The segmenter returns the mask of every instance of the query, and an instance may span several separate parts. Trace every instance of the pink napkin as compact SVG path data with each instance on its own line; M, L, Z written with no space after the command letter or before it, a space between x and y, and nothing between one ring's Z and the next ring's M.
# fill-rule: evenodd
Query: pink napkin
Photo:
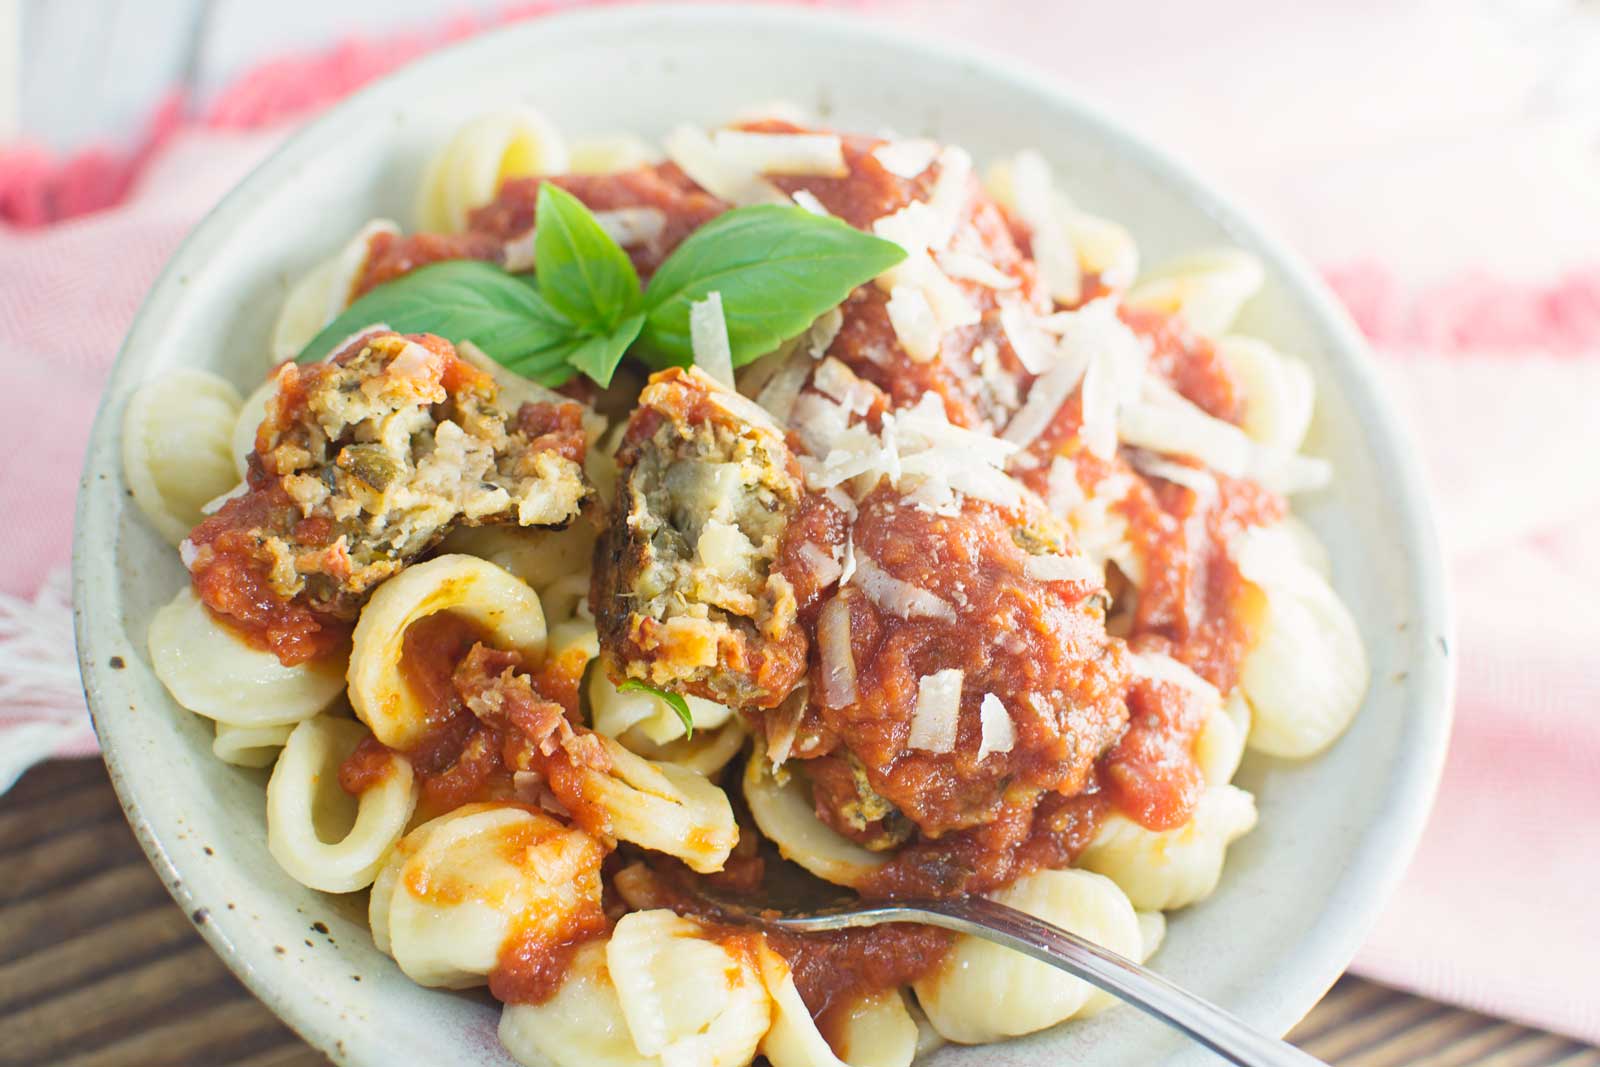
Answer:
M1543 115L1486 128L1484 115L1425 114L1415 121L1456 132L1422 152L1392 130L1336 121L1350 102L1330 75L1325 99L1301 95L1285 131L1318 124L1321 140L1236 135L1208 123L1201 152L1213 177L1248 198L1299 246L1330 264L1328 275L1372 340L1398 399L1414 419L1442 501L1460 611L1461 671L1456 733L1434 817L1410 874L1355 965L1360 972L1398 986L1600 1043L1600 914L1593 905L1600 864L1600 559L1591 548L1600 538L1600 417L1600 273L1572 232L1596 226L1582 198L1600 187L1600 165ZM12 397L49 397L49 403L13 402L0 429L0 462L0 791L36 759L93 753L72 655L66 572L76 478L99 391L124 331L160 266L200 215L282 136L283 120L334 98L438 39L473 29L460 22L443 32L341 47L256 68L213 104L204 121L165 126L139 172L111 157L53 163L30 151L0 152L0 218L30 228L0 227L0 376ZM1073 74L1087 95L1116 98L1158 139L1183 146L1196 125L1174 100L1193 105L1194 40L1211 39L1202 104L1225 110L1259 97L1259 79L1225 79L1231 46L1305 85L1315 81L1315 55L1294 48L1347 31L1297 7L1281 41L1270 33L1276 5L1244 0L1235 5L1259 16L1254 34L1222 41L1211 23L1141 38L1149 50L1135 72L1077 49ZM1038 42L1085 31L1082 15L1038 4L1022 38L997 44L1055 63ZM968 39L993 38L971 8L939 6L919 11L932 28ZM1486 202L1546 205L1540 212L1467 213ZM1116 13L1099 13L1095 32L1114 38ZM51 221L111 201L126 187L126 199L97 213ZM1449 64L1427 55L1417 62L1436 79ZM1381 87L1386 67L1378 61L1363 76ZM1151 70L1185 85L1151 86ZM1452 106L1477 107L1466 88ZM1516 171L1530 151L1542 167Z

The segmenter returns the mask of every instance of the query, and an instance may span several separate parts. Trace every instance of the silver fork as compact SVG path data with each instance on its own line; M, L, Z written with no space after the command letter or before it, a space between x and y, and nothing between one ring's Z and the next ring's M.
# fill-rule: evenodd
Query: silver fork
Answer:
M721 917L800 934L903 922L936 926L987 939L1059 968L1101 988L1188 1035L1227 1060L1242 1067L1327 1067L1322 1062L1284 1041L1259 1032L1231 1014L1181 988L1140 965L1075 934L1016 909L980 896L943 900L910 900L878 904L852 903L804 914L781 914L752 911L740 903L715 897Z

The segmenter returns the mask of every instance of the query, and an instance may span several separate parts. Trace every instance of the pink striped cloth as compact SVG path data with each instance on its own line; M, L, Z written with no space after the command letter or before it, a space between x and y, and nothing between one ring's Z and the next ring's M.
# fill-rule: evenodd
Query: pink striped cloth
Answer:
M1028 32L1003 45L1044 64L1061 62L1046 44L1086 33L1142 40L1139 73L1090 49L1072 49L1077 86L1121 108L1156 138L1188 150L1224 185L1239 190L1301 247L1330 265L1327 275L1378 349L1396 395L1413 416L1442 501L1460 608L1461 673L1456 735L1433 820L1410 874L1355 965L1361 973L1424 994L1600 1042L1600 910L1593 907L1600 876L1600 640L1600 417L1600 264L1582 258L1600 246L1600 167L1592 131L1552 121L1552 109L1488 119L1473 93L1498 38L1462 36L1456 61L1401 52L1363 67L1363 81L1377 100L1427 79L1442 79L1456 113L1410 102L1410 122L1434 137L1421 143L1394 124L1393 109L1356 123L1328 41L1353 32L1317 4L1280 15L1262 0L1239 0L1252 20L1230 22L1226 37L1200 14L1173 14L1169 34L1151 38L1135 14L1061 12L1070 5L1023 5ZM10 396L50 400L12 404L0 428L0 465L0 791L36 759L94 753L73 663L65 576L77 474L97 397L125 328L159 268L200 214L280 139L289 122L438 42L479 28L467 22L386 41L356 41L256 68L188 122L171 106L132 157L100 153L63 161L23 147L0 152L0 372ZM993 38L975 5L917 12L937 30L976 40ZM1370 31L1384 38L1424 27L1437 39L1429 0L1418 0ZM1261 121L1234 135L1193 119L1197 107L1232 114L1248 99ZM1297 89L1292 116L1258 91L1276 77L1295 87L1325 81L1323 95ZM1473 80L1451 81L1451 62L1471 63ZM1251 60L1250 77L1222 77ZM1148 71L1169 72L1153 88Z

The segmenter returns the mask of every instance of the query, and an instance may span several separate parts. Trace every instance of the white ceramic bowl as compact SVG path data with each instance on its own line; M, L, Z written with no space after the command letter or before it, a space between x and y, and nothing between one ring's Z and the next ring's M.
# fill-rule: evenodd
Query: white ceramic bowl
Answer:
M152 292L127 340L100 411L83 480L74 548L78 638L85 685L113 780L137 835L174 896L244 983L300 1033L342 1064L509 1065L495 1038L497 1011L486 998L420 989L372 947L358 898L333 898L302 888L279 870L265 848L263 773L237 770L212 757L210 724L175 707L149 668L145 637L149 617L186 578L175 554L142 519L123 486L118 439L126 398L144 379L178 367L202 367L228 376L246 393L267 370L267 334L289 282L373 215L407 220L422 159L466 116L520 99L533 102L569 132L633 131L657 136L681 120L721 121L748 104L790 98L841 128L926 134L966 145L981 161L1031 145L1042 150L1077 200L1130 226L1148 262L1197 246L1229 241L1258 253L1269 276L1244 325L1310 360L1321 388L1311 450L1336 461L1336 485L1299 503L1332 552L1339 590L1361 623L1372 662L1372 690L1353 728L1322 758L1300 765L1250 757L1240 777L1260 802L1260 827L1232 848L1221 889L1206 903L1174 916L1156 969L1274 1034L1298 1021L1347 964L1410 856L1429 807L1448 732L1452 672L1445 584L1419 469L1354 328L1307 267L1187 170L1043 80L999 63L815 11L708 9L627 7L541 19L439 53L362 92L303 131L253 174L193 232ZM1197 1064L1216 1062L1128 1008L1000 1046L940 1050L934 1065Z

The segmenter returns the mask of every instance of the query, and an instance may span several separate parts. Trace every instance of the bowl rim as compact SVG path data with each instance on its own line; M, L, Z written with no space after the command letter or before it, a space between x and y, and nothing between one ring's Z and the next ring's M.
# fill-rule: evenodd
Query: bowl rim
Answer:
M91 491L98 479L121 485L121 400L146 351L160 345L158 326L185 297L178 280L203 264L209 247L224 239L263 188L322 154L345 124L374 115L390 97L412 95L437 70L465 67L468 60L564 33L638 32L652 25L700 24L767 32L795 29L853 39L851 45L880 46L955 70L967 69L1075 114L1098 138L1254 245L1312 322L1332 339L1327 358L1347 372L1351 404L1358 408L1363 429L1383 457L1403 538L1417 548L1415 619L1438 635L1439 656L1432 667L1386 785L1399 807L1366 829L1351 869L1363 873L1361 895L1311 926L1302 945L1304 961L1276 986L1275 1002L1234 1005L1235 1012L1266 1031L1283 1034L1309 1010L1347 967L1408 866L1428 817L1440 778L1452 721L1456 680L1455 617L1428 485L1410 432L1387 397L1375 360L1352 319L1306 262L1172 152L1158 148L1047 73L1003 54L837 9L704 3L610 5L550 13L448 44L361 88L296 130L207 212L181 242L147 293L120 348L97 410L78 490L72 555L74 626L85 696L112 785L137 839L169 892L222 960L256 997L309 1043L341 1065L369 1063L363 1048L340 1039L337 1014L312 998L297 998L254 967L216 921L207 921L168 845L175 830L157 826L141 811L138 786L116 747L115 675L106 668L90 607L115 578L117 553L86 531L112 529L128 503L126 494Z

